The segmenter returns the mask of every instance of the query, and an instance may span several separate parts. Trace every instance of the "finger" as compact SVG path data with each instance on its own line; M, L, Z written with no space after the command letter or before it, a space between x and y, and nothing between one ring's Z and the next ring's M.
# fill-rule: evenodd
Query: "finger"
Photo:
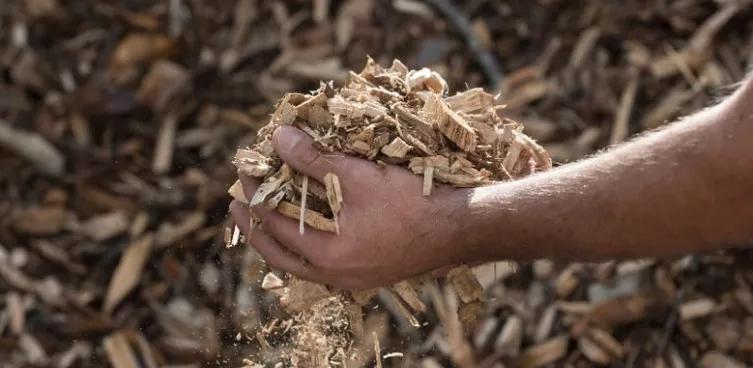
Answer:
M282 126L273 133L273 145L275 150L283 161L296 170L314 178L322 183L326 174L331 172L341 177L343 173L347 172L344 167L348 161L343 157L337 157L332 155L324 156L313 146L313 139L302 131L290 126Z
M244 236L248 238L249 234L250 227L250 223L251 219L249 210L247 206L241 202L237 200L233 200L230 205L230 210L232 218L236 225Z
M242 185L243 190L246 197L249 201L251 201L258 188L260 184L258 180L250 177L246 175L239 171L238 174L239 179Z
M263 258L272 268L286 272L303 279L315 282L323 283L327 283L327 277L317 270L311 265L307 264L299 257L291 253L287 253L278 241L261 229L254 230L248 242Z
M305 258L316 265L321 265L322 255L326 253L325 249L332 239L332 234L306 226L304 234L300 234L299 221L295 220L283 215L276 211L254 208L255 214L261 217L264 231L274 238L288 249Z

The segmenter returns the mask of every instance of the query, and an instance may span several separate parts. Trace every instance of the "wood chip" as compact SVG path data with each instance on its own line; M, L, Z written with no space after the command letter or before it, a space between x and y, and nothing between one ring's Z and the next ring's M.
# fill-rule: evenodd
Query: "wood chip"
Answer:
M708 298L705 298L696 300L683 303L679 308L680 316L682 320L689 320L704 317L710 314L716 306L716 304L713 299Z
M19 294L14 292L11 292L6 295L6 304L9 316L10 316L10 328L12 333L17 336L21 335L24 331L26 322L25 316L26 312Z
M425 196L430 196L433 186L433 180L434 168L433 166L429 166L424 169L423 185L422 194Z
M130 245L123 253L120 261L113 274L109 284L103 305L103 313L110 314L114 309L133 289L140 280L142 271L145 266L153 244L154 238L150 233Z
M390 157L401 158L405 157L408 152L413 148L405 142L401 138L397 137L386 146L382 147L381 152Z
M500 354L500 356L511 357L518 356L523 339L523 320L519 317L514 315L507 319L503 328L494 344L494 349L496 353Z
M468 303L479 299L483 294L483 289L473 273L472 273L471 269L466 266L461 266L455 268L448 273L447 277L450 283L452 284L460 299L464 303Z
M81 231L91 239L95 241L103 241L117 236L126 233L128 230L130 223L129 219L125 213L120 211L116 211L111 213L94 217L81 225Z
M567 350L570 340L569 336L561 335L548 340L547 341L536 345L523 352L515 361L522 367L528 367L532 368L541 366L555 362L562 358L567 354Z
M284 282L276 275L271 272L265 275L262 282L261 286L263 290L269 290L279 288L284 286Z
M416 312L425 313L427 309L424 303L420 299L419 295L416 291L408 281L401 281L393 286L393 289L408 305L410 307Z
M337 232L335 222L331 219L326 218L319 213L305 208L304 215L305 213L305 223L310 226L318 230L333 232ZM277 207L277 210L284 215L299 220L304 217L301 216L301 207L286 201L281 201Z
M103 340L103 347L110 363L115 368L132 368L140 366L139 361L136 355L128 341L127 337L121 332L117 332L107 336Z
M299 279L292 279L288 285L290 289L288 294L280 300L281 305L293 312L300 312L310 307L323 299L331 296L330 292L325 286Z
M455 143L463 150L467 152L471 152L475 150L477 142L477 135L464 119L454 111L444 104L442 104L445 116L438 123L438 128L451 140Z

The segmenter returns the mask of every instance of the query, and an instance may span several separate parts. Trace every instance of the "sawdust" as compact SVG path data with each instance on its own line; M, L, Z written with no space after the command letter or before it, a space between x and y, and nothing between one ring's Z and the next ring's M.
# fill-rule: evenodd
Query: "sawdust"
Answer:
M313 367L342 365L347 361L346 352L349 348L352 340L345 303L348 303L342 297L334 296L320 301L312 308L301 313L295 318L293 344L290 355L292 367Z

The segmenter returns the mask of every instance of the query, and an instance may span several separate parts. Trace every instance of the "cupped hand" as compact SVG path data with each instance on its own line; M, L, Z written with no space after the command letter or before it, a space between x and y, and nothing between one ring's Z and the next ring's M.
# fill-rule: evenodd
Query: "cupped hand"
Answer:
M231 204L232 216L248 242L272 267L304 279L346 289L364 289L388 285L407 278L463 262L465 253L458 245L463 213L468 196L465 190L441 185L436 186L428 197L422 195L422 177L397 166L379 166L368 160L334 154L322 154L312 146L312 139L302 131L285 125L274 133L273 142L276 152L290 167L321 182L327 173L332 172L339 177L343 200L338 218L340 233L336 234L317 230L307 226L303 235L299 233L299 222L259 205L251 209L261 222L249 232L250 215L246 204L236 201ZM256 180L240 175L246 197L251 199L259 184Z

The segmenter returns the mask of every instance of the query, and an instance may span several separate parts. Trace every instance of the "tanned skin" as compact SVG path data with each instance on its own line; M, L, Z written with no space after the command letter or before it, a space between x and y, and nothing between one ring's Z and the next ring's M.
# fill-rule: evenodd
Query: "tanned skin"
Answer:
M428 197L421 196L422 178L400 167L380 167L369 161L338 155L321 155L312 146L307 134L287 126L274 133L274 147L286 164L320 182L328 171L339 175L344 201L339 219L341 234L325 233L308 227L301 236L298 222L258 206L251 210L263 220L249 235L249 210L240 202L231 203L231 214L248 241L272 266L303 278L341 288L361 289L388 285L412 276L461 264L476 264L500 260L530 260L538 258L585 261L669 256L749 244L753 239L753 85L747 81L729 97L707 109L588 158L518 180L480 188L462 189L440 186ZM259 183L242 176L244 191L250 199Z

